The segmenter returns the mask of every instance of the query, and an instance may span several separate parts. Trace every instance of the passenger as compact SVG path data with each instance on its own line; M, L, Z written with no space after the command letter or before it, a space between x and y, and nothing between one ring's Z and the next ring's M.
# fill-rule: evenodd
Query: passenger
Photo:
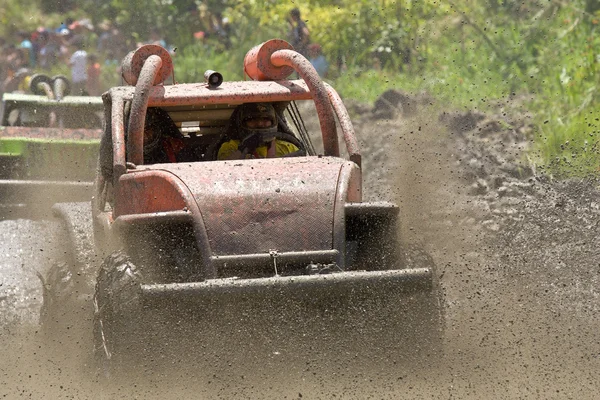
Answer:
M268 103L246 103L237 107L232 114L226 140L218 149L217 160L227 160L261 158L283 157L301 153L300 144L292 135L278 132L278 121L277 114L272 104ZM283 136L290 140L280 139ZM297 145L291 142L296 141Z
M178 154L184 147L183 135L173 121L167 112L160 108L148 108L147 110L144 128L144 164L149 164L178 162Z

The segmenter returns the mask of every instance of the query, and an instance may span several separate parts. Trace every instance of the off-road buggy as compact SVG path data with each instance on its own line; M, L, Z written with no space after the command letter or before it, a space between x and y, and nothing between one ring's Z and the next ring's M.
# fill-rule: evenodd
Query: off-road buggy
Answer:
M102 131L102 101L100 97L82 96L69 96L69 80L62 76L56 76L52 78L42 74L36 74L26 78L32 93L4 93L0 110L0 201L3 216L15 217L24 213L29 216L49 210L52 204L61 201L82 201L91 198L100 136Z
M388 202L362 202L361 153L348 113L335 90L321 80L309 61L281 40L271 40L252 49L246 56L244 70L250 81L222 82L220 75L208 70L206 83L163 85L172 72L172 62L166 49L148 44L129 54L123 62L123 77L131 86L113 88L104 94L105 122L93 203L60 204L54 208L70 229L75 265L68 275L81 277L78 293L93 292L93 339L97 365L110 372L117 368L132 372L202 364L201 371L240 366L248 370L297 362L332 365L336 368L365 367L382 360L389 362L438 350L442 313L431 259L410 252L398 245L397 227L398 206ZM236 105L253 102L275 103L285 135L294 135L304 153L291 157L218 161L215 156ZM166 111L182 133L189 162L144 164L144 127L146 112L154 107ZM320 124L323 153L314 150L296 104L305 100L313 103ZM338 130L347 158L340 156ZM288 79L295 71L301 79ZM94 245L89 239L93 228Z

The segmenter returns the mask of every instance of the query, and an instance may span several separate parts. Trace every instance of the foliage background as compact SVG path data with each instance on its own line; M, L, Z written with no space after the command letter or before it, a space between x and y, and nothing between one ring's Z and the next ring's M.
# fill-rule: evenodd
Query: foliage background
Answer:
M536 126L534 160L557 175L585 175L598 171L599 114L597 107L599 97L598 82L600 1L592 0L445 0L307 0L300 3L277 0L4 0L0 10L0 35L8 37L20 29L34 30L39 26L56 26L67 17L91 19L94 25L106 20L115 22L125 34L139 41L148 36L150 28L157 27L162 31L168 43L176 47L176 79L181 82L197 81L208 68L221 71L227 79L242 79L242 61L246 50L271 37L287 38L288 29L287 16L291 7L298 6L310 29L312 40L320 44L331 65L329 78L344 97L371 102L386 89L392 88L412 92L426 90L447 104L463 109L487 111L507 102L515 102L530 113ZM230 24L230 41L227 45L213 36L201 41L194 39L193 31L211 32L210 16L226 17Z

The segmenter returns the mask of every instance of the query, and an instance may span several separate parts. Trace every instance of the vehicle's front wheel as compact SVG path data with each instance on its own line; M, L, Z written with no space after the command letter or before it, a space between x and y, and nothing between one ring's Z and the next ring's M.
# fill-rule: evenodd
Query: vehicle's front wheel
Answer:
M94 354L99 372L108 378L114 378L117 371L125 369L127 361L137 352L144 340L141 316L142 307L140 286L141 282L141 274L128 256L123 251L118 251L108 256L102 264L97 279L93 302L94 306L93 332L94 336Z

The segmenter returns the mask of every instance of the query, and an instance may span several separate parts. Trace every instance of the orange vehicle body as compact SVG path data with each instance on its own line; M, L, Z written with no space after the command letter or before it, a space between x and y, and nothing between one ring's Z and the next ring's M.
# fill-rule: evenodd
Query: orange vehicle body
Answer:
M335 340L336 345L360 337L366 318L386 309L389 314L401 304L405 306L411 302L390 300L409 293L411 301L422 295L433 305L433 267L405 265L396 238L398 207L390 202L363 202L362 193L361 154L351 121L337 91L322 81L310 63L282 40L272 40L256 47L247 54L244 69L250 81L224 82L217 87L209 83L163 85L163 81L172 74L172 63L167 51L158 46L146 45L124 58L123 77L130 86L113 88L103 95L105 110L105 130L100 147L99 167L92 204L94 239L98 253L104 258L95 286L95 349L101 360L123 362L124 352L149 351L148 340L161 345L176 345L182 341L164 338L157 332L158 318L168 315L180 322L163 333L188 338L202 333L201 327L227 326L228 307L247 306L255 300L262 304L249 323L256 327L257 314L291 324L304 321L295 317L291 321L287 310L271 307L297 299L304 307L320 309L328 315L333 304L346 307L336 329L343 335ZM323 150L292 157L234 160L218 160L212 150L237 104L267 102L289 108L295 101L312 100L319 121ZM183 162L144 164L144 126L147 109L160 108L168 113L182 131L193 125L194 133L183 137L184 146L191 146L198 158ZM271 327L268 341L256 348L282 345ZM317 329L332 322L331 318L311 320L310 326ZM389 335L397 334L391 323L396 318L384 319ZM348 321L351 310L359 314L360 322ZM225 337L203 334L208 343ZM241 329L227 332L226 339L231 341ZM414 332L428 331L427 324L420 324ZM295 71L301 79L286 79ZM375 344L379 340L374 335L367 340ZM344 146L345 157L340 156L340 144ZM167 308L159 317L154 311ZM423 313L418 306L410 312ZM182 321L192 325L184 329Z

